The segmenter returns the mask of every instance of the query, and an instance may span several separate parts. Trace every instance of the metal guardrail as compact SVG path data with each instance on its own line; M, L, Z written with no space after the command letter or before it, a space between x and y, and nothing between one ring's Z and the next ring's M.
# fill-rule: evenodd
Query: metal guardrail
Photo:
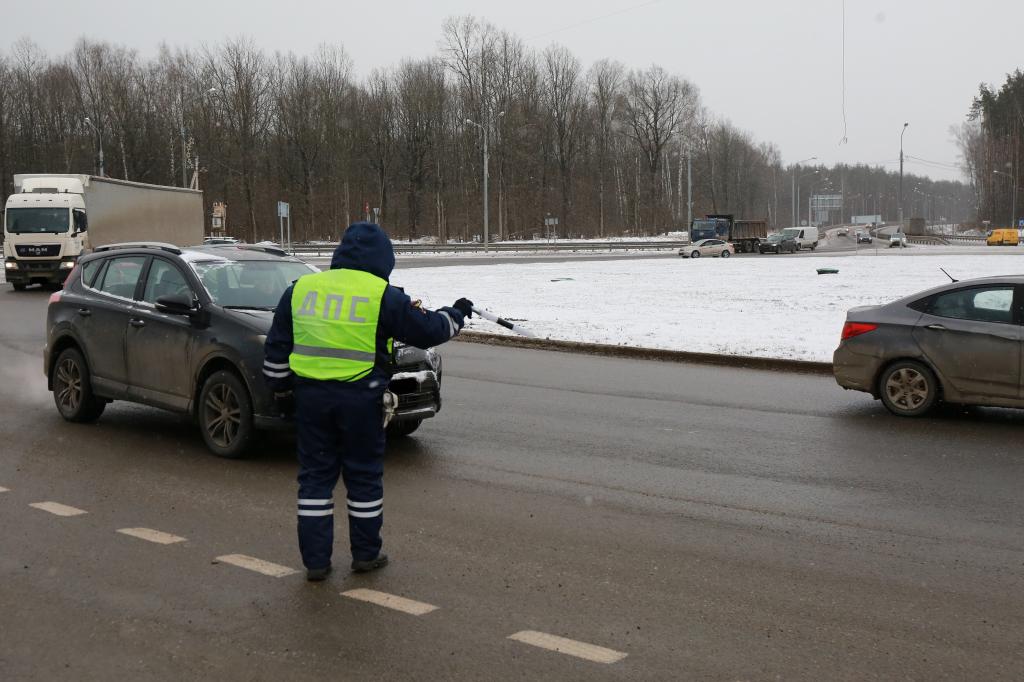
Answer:
M643 251L674 250L690 244L684 241L627 241L605 242L590 241L586 242L505 242L488 245L491 252L589 252L638 250ZM394 248L395 252L401 254L432 253L484 253L484 245L477 243L434 244L409 244L395 243ZM336 245L294 245L292 250L296 255L321 257L332 255Z
M942 245L971 243L974 244L986 242L987 238L983 236L974 236L958 235L954 236L936 235L908 235L907 239L909 243L936 245Z

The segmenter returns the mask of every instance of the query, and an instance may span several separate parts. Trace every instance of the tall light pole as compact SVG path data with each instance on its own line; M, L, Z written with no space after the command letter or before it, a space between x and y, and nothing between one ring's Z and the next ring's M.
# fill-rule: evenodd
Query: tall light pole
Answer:
M791 192L792 208L792 214L794 221L794 226L799 226L799 219L797 214L799 202L796 185L797 185L796 170L799 165L808 161L817 160L817 157L811 157L795 163L792 175L792 188Z
M1012 175L998 170L993 170L993 174L1002 175L1010 179L1012 183L1012 190L1011 215L1009 227L1012 228L1016 228L1016 203L1018 186L1016 174Z
M187 177L187 152L186 141L185 112L184 108L185 104L183 89L179 94L180 124L180 131L182 158L182 187L187 187L189 183ZM202 94L205 96L211 95L219 90L215 87L210 87Z
M99 152L99 177L105 177L104 158L101 133L95 124L91 120L88 116L83 121L95 131L98 140Z
M814 175L820 174L820 169L807 173L803 174L798 177L795 176L794 184L796 193L794 206L799 210L800 203L799 196L800 190L801 188L800 183L804 177L808 177ZM795 213L796 226L800 226L800 220L799 215ZM810 223L811 218L810 211L810 205L809 203L808 216L808 222Z
M898 220L902 230L904 217L903 194L903 173L904 165L903 142L903 136L910 123L905 122L901 131L900 142L900 167L898 199L899 203L898 210Z
M489 123L485 115L482 125L467 118L465 122L476 127L481 130L483 138L483 227L484 231L483 238L485 252L489 251L489 198L488 194L489 168L489 149L488 145L489 135L488 131ZM505 115L504 111L497 113L497 118L501 118Z

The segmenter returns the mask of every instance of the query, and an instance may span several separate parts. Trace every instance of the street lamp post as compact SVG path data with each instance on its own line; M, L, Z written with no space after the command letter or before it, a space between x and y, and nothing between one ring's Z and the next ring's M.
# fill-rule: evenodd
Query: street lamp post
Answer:
M96 125L92 122L90 118L86 117L83 121L95 131L98 140L99 154L99 177L105 177L104 160L104 156L102 142L102 137L100 132Z
M488 188L489 174L488 121L485 116L482 125L467 118L465 122L476 127L481 130L483 138L483 228L484 232L483 236L484 248L485 252L489 252L489 207ZM497 118L501 118L505 115L504 111L497 113Z
M791 191L792 209L792 214L795 226L799 226L799 218L797 214L799 204L799 200L797 192L797 183L796 170L799 165L805 162L813 160L817 160L817 157L811 157L795 163L792 175L792 187Z
M800 207L800 191L801 187L800 183L804 177L808 177L814 175L820 174L820 169L807 173L803 174L798 177L794 176L795 196L794 207ZM796 209L794 211L794 215L796 222L796 226L800 226L800 219ZM810 205L809 203L808 219L809 223L811 218L810 211Z
M1009 228L1016 228L1016 203L1018 186L1016 174L1012 175L998 170L993 170L993 174L1002 175L1010 179L1012 183L1011 204L1011 214Z
M898 219L902 230L904 217L903 196L903 173L904 165L903 142L903 136L910 122L905 122L901 131L900 142L900 157L899 194Z

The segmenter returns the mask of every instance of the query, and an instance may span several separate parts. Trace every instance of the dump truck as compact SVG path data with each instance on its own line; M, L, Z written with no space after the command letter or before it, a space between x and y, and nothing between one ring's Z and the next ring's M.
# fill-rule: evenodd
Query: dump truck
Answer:
M62 285L81 255L96 247L113 243L146 241L185 246L202 244L204 234L203 194L199 190L161 186L87 175L59 174L20 174L14 176L15 193L8 196L5 207L3 250L6 280L18 291L33 283Z
M690 232L690 238L692 242L710 238L720 239L732 243L737 252L757 252L760 241L767 237L767 222L763 220L736 220L733 214L709 214L702 218L697 218L692 221Z

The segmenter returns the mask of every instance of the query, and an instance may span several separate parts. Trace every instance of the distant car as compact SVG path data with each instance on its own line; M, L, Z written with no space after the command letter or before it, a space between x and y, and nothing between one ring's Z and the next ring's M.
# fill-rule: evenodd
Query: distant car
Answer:
M849 234L849 229L844 227L837 230L837 236L848 236Z
M767 238L761 241L758 247L759 253L763 254L770 253L795 253L797 250L797 244L795 239L791 236L776 233L768 236Z
M905 234L901 232L895 232L890 235L889 244L889 248L898 247L907 247L907 239Z
M734 248L731 244L720 239L704 239L683 247L679 251L679 256L686 258L697 258L705 256L728 258L735 252Z
M316 269L276 248L242 245L209 245L180 248L163 244L128 244L101 246L77 263L63 289L50 297L43 364L58 412L69 422L95 422L109 402L120 399L193 415L209 450L223 457L242 457L261 429L284 426L263 376L264 343L278 301L290 282ZM399 398L397 411L387 430L390 436L406 436L440 410L441 357L435 352L395 343L389 362L394 373L389 387Z
M872 243L873 239L869 232L857 231L855 234L856 241L858 244L865 243Z
M1020 357L1024 343L1024 275L970 280L943 285L881 306L865 306L848 310L841 341L833 356L833 373L838 384L846 389L868 392L881 401L889 411L900 416L921 416L941 401L950 403L1023 408L1024 398Z
M236 244L240 243L238 239L233 237L206 237L204 240L204 245L213 245Z

